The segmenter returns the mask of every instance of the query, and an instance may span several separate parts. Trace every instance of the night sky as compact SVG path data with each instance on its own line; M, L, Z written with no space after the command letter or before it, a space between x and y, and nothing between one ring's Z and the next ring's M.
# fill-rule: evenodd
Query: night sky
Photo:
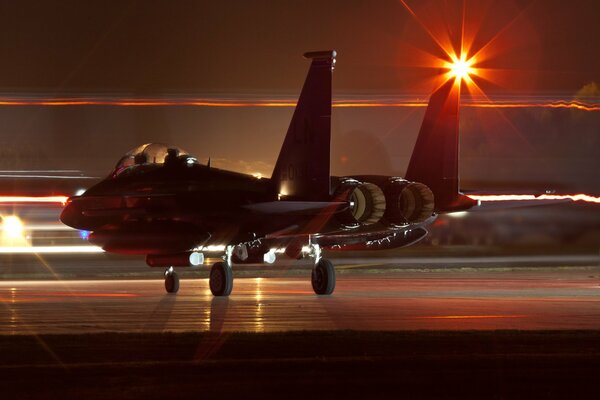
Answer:
M185 95L200 97L257 98L292 98L298 95L309 63L300 56L307 50L337 49L338 63L334 75L334 97L414 95L424 99L432 90L426 79L436 71L416 66L416 49L437 52L434 42L399 1L322 1L3 1L0 5L0 55L0 91L5 96L120 95L138 97ZM142 142L157 141L174 143L203 158L210 157L223 167L269 175L291 116L292 108L133 108L88 106L72 107L5 107L0 107L1 126L0 151L2 168L77 168L106 174L122 153ZM500 33L494 44L497 54L485 66L500 69L501 83L480 82L488 95L547 96L565 99L584 97L599 104L600 64L600 4L596 1L466 1L467 19L481 22L474 44L481 45ZM537 109L499 110L462 109L461 118L461 169L465 185L528 185L600 193L600 112ZM425 109L383 108L379 109L333 109L332 167L334 173L370 173L403 174ZM462 1L407 1L420 17L444 20L451 35L456 36Z

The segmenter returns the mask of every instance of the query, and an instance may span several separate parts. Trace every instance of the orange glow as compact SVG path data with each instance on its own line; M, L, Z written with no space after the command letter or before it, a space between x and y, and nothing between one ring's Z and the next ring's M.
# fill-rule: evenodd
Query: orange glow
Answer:
M460 59L455 59L450 63L447 64L447 67L452 75L459 80L468 78L470 74L474 72L474 70L472 67L474 60L466 60L463 54Z
M18 297L54 297L120 297L140 297L140 294L126 293L84 293L62 292L40 292L38 293L32 293L22 294Z
M65 204L69 197L65 196L0 196L0 203L54 203Z
M473 58L467 58L466 54L461 54L459 58L454 52L446 54L452 61L444 63L444 67L448 70L444 77L444 82L451 79L455 79L455 83L459 86L464 81L468 85L474 85L471 75L477 76L478 72L478 69L473 67L476 60Z
M562 200L581 201L600 204L600 196L593 196L585 194L564 195L546 194L537 196L533 195L469 195L473 200L486 201L490 202L495 201L516 201L547 200Z
M98 246L84 245L60 246L55 245L53 246L0 246L0 254L76 254L102 253L104 250Z
M470 52L470 44L474 39L465 37L465 8L463 3L462 16L458 49L455 49L454 41L449 35L449 33L441 34L442 30L435 33L434 27L429 25L417 15L417 13L409 6L405 0L399 0L414 19L423 29L443 53L442 57L427 53L422 54L428 61L426 67L441 69L445 69L446 73L442 77L442 81L437 83L438 87L443 85L447 80L454 79L457 86L460 87L463 81L469 87L478 87L471 77L480 75L479 68L476 68L477 60ZM477 92L481 92L480 88Z
M525 318L529 316L525 315L445 315L443 316L433 316L417 317L417 319L497 319L518 318Z
M66 98L59 101L51 99L34 99L18 101L14 100L8 101L0 100L0 105L27 106L103 106L126 107L173 107L177 106L188 107L244 107L248 108L263 107L291 108L296 106L296 102L285 99L253 100L249 99L243 100L222 100L216 99L212 100L182 99L161 100L140 98L135 100L127 99L106 99L98 98L82 100L75 98ZM472 108L561 108L585 111L600 111L600 104L590 103L574 100L544 100L530 101L526 99L500 100L495 101L486 97L478 101L463 101L461 106ZM376 99L344 100L334 100L332 106L336 108L407 107L427 107L427 100L416 99L392 99L388 100ZM474 61L471 59L467 61L458 60L456 65L445 61L445 68L449 69L445 76L449 79L455 75L471 81L471 75L476 76L480 69L472 67Z
M90 98L77 98L34 98L26 99L0 98L0 106L107 106L130 107L155 107L178 106L211 107L296 107L296 101L278 100L265 100L261 101L243 100L201 99L146 99L140 98L136 99L120 98L116 99Z

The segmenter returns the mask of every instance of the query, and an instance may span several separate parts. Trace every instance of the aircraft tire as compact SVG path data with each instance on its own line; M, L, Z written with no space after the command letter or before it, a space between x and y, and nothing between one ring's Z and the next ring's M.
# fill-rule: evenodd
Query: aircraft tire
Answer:
M229 296L232 290L233 286L233 274L231 266L224 262L217 262L212 266L210 274L209 282L209 286L211 291L214 296Z
M172 272L165 275L165 288L168 294L169 293L177 293L180 285L179 280L177 273L173 272Z
M311 281L314 292L319 295L328 295L332 294L335 288L336 281L335 276L335 270L333 265L330 260L322 259L314 266L311 276Z

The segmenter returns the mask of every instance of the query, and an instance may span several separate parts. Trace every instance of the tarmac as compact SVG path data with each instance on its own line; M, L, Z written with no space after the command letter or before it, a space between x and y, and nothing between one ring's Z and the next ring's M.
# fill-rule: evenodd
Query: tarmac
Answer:
M309 330L600 330L600 268L592 257L550 263L543 259L496 260L491 264L479 261L448 265L430 260L419 265L386 259L373 259L368 263L350 259L336 260L338 273L336 290L332 296L317 296L312 292L309 268L285 269L257 276L253 267L235 267L236 278L230 298L216 298L211 295L206 277L208 266L198 273L181 272L181 290L175 295L165 293L160 271L150 271L144 279L119 277L88 279L64 279L57 273L53 279L11 279L7 273L0 283L0 334L45 334L115 332L141 333L154 332L223 331L264 332ZM121 272L128 271L127 264L120 260ZM132 262L132 270L138 268L139 261Z

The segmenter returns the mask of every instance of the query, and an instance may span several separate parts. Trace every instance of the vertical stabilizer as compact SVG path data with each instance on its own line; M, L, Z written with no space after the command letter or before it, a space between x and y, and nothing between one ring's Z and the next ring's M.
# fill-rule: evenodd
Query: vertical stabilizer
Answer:
M431 189L435 198L435 209L439 212L457 211L470 208L476 203L459 192L459 177L458 173L459 149L459 129L460 83L454 79L450 79L438 89L431 96L408 167L406 175L407 180L423 183Z
M311 65L272 175L272 179L276 192L286 199L294 200L317 201L330 200L330 160L332 81L332 72L335 62L336 51L307 52L304 57L312 60Z

